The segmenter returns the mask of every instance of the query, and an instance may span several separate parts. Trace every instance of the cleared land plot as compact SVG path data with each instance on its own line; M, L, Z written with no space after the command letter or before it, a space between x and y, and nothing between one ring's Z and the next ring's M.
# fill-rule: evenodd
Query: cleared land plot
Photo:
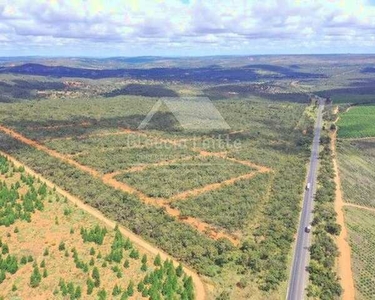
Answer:
M337 145L340 173L345 200L347 202L367 206L375 207L375 146L375 139L369 140L355 140L347 141L343 140L339 141Z
M110 135L106 135L92 136L80 138L81 137L75 137L71 139L65 140L58 140L48 141L44 143L48 147L62 153L71 155L75 155L83 152L90 153L96 153L102 151L106 151L115 149L132 148L139 148L149 146L158 142L145 136L139 134L127 133L123 131L117 131Z
M183 201L177 201L172 203L172 207L176 207L180 210L182 215L187 216L195 216L209 223L226 229L232 231L244 229L244 225L251 219L253 222L255 217L260 217L261 213L259 210L265 203L269 196L267 192L271 184L271 174L268 173L264 174L259 174L249 180L241 180L235 183L231 186L226 186L219 190L217 190L194 197L190 197Z
M135 187L151 197L161 197L168 198L177 194L213 183L217 183L252 172L254 169L244 165L219 158L213 157L200 157L170 165L151 167L139 172L126 173L115 177L120 181L125 182Z
M47 187L41 182L17 168L0 157L0 216L1 251L0 278L0 298L9 299L85 299L108 298L115 299L155 297L172 293L176 299L193 299L191 280L186 277L169 262L164 262L155 256L138 248L118 231L108 228L92 216L74 206L63 197ZM171 280L176 283L163 291L161 287Z
M369 105L367 106L359 106L353 107L348 111L346 113L342 114L338 123L339 130L338 135L339 138L356 138L371 137L375 137L375 105Z
M171 146L167 147L161 146L157 146L145 148L132 149L127 148L121 149L114 149L103 152L95 152L88 154L76 155L75 160L80 163L91 167L103 173L109 173L120 170L125 170L131 167L142 165L148 163L153 163L175 159L183 158L189 156L195 155L197 154L188 149ZM143 177L142 181L144 181Z
M352 268L354 272L354 279L357 292L356 300L369 299L375 299L375 213L373 212L357 208L347 207L345 210L346 224L347 224L352 252Z

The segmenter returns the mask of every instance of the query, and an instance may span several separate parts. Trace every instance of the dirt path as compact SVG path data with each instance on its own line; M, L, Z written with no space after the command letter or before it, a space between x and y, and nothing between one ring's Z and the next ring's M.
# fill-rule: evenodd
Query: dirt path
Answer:
M341 233L336 239L338 248L340 252L340 255L338 259L338 274L340 278L340 283L344 290L342 297L343 300L351 300L355 299L355 290L353 276L351 266L351 251L350 246L348 242L348 234L345 222L343 208L345 204L343 200L339 170L337 161L336 144L336 131L332 136L331 142L331 146L333 153L333 161L335 173L336 192L335 209L337 216L337 223L342 227Z
M258 174L260 172L254 172L243 175L216 183L209 184L205 186L183 192L175 195L168 199L171 201L174 201L183 200L193 196L197 196L204 193L219 189L225 186L232 185L236 182L241 180L250 179Z
M4 126L0 125L0 131L2 131L23 143L33 147L61 160L65 161L81 170L90 174L93 176L98 177L100 176L99 172L93 169L80 164L72 159L68 158L67 156L62 154L43 145L37 142L27 138L15 131L11 129Z
M367 210L373 212L375 212L375 208L371 207L364 206L350 203L344 203L344 206L349 207L357 208Z
M55 187L57 192L69 200L78 207L96 218L104 223L111 228L115 228L116 223L106 217L99 211L86 204L78 198L74 196L57 186L52 182L48 180L30 168L24 165L17 160L11 156L1 151L0 150L0 154L6 156L9 160L13 162L16 167L23 166L25 167L25 171L31 175L39 178L46 183L48 187L53 189ZM163 260L169 259L173 261L174 265L177 267L179 263L173 258L161 250L153 246L136 235L132 232L121 226L119 226L119 230L127 237L139 247L155 255L159 254ZM192 277L194 283L196 296L196 300L202 300L206 299L206 294L205 287L201 279L195 272L188 268L184 266L184 270L187 275Z
M146 204L165 208L166 212L172 216L177 218L182 222L192 226L200 232L214 239L226 238L231 241L234 245L238 245L239 241L238 237L224 232L207 223L200 220L200 219L191 217L187 218L181 218L181 213L176 209L172 209L166 200L149 197L140 191L125 183L117 181L114 177L122 172L116 172L103 175L97 171L91 168L81 164L63 154L62 154L43 145L26 137L11 129L4 126L0 125L0 131L2 131L16 139L28 145L46 153L56 158L66 162L85 172L89 173L92 176L101 179L105 184L117 189L121 190L127 193L134 194L142 201Z

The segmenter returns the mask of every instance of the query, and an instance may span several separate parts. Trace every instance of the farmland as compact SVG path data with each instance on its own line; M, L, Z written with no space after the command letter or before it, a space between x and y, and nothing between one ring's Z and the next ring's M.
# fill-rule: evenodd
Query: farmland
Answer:
M366 106L359 106L353 107L347 112L342 114L339 123L338 121L339 131L339 138L356 138L375 137L375 125L374 127L375 119L375 106L371 105Z
M375 151L374 153L375 145L375 139L370 140L350 140L352 141L340 140L338 143L338 154L340 169L343 184L343 189L346 202L371 207L375 207L375 202L373 197L375 190L374 184L375 180Z
M22 298L31 298L78 299L84 298L113 299L127 299L133 297L147 297L158 300L160 296L182 299L194 299L194 289L191 277L186 276L181 266L176 268L169 260L164 261L160 257L137 247L116 228L110 228L103 224L92 216L70 203L68 199L46 185L43 181L25 172L24 167L17 167L3 156L0 156L0 214L1 252L0 282L1 286L0 299Z

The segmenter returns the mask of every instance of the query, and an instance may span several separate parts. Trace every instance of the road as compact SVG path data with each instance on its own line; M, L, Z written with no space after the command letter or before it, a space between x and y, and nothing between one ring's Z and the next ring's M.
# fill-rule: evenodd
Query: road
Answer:
M306 234L305 229L312 221L313 202L316 186L319 152L319 148L322 125L322 114L324 107L324 103L322 98L319 98L319 104L317 120L315 125L311 156L310 161L310 165L308 173L307 182L310 183L310 188L305 190L303 205L294 253L293 262L288 289L287 298L289 300L300 300L304 299L306 286L308 275L307 268L309 261L309 249L311 241L311 232Z

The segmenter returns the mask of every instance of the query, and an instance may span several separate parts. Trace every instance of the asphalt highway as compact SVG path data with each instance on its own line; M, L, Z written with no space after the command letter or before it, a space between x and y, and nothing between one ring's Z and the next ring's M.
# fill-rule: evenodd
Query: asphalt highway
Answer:
M305 292L308 276L307 268L309 263L309 249L311 241L311 233L306 233L306 227L310 225L313 217L313 201L316 188L317 172L319 161L319 149L322 126L322 115L324 107L324 100L320 98L319 101L318 115L314 131L314 138L312 146L312 151L310 161L310 165L308 173L307 181L310 185L309 189L305 188L303 204L298 231L293 260L288 289L287 298L289 300L301 300L305 298Z

